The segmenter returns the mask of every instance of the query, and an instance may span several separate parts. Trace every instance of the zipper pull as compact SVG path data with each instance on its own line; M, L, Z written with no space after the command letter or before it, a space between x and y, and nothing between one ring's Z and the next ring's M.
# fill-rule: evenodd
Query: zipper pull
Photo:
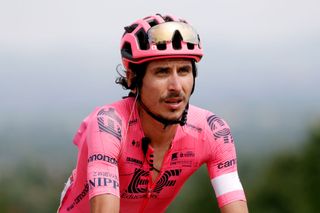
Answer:
M148 189L147 198L149 199L151 197L152 191L149 187Z

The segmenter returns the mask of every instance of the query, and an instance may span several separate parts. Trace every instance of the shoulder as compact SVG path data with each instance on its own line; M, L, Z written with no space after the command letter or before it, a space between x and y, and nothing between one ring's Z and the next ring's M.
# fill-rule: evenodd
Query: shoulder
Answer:
M96 108L89 116L92 119L100 119L107 118L112 120L117 123L122 124L124 118L125 119L127 117L128 113L132 107L133 103L133 100L130 98L126 98L113 103L104 105Z
M213 113L205 109L192 105L189 106L188 119L188 123L194 125L203 127L203 128L208 126L209 122L211 116L214 115Z
M107 104L103 106L96 109L92 115L92 119L97 121L100 129L100 131L107 130L104 128L108 127L109 128L114 127L114 128L118 127L118 128L122 129L128 121L127 120L129 119L131 110L132 110L133 102L132 98L128 98L109 104Z
M128 99L124 99L116 102L98 107L87 116L82 123L82 126L85 126L87 130L88 128L95 131L97 129L101 132L106 132L113 135L119 139L121 138L120 132L129 117L129 113L133 103L128 97Z
M184 128L194 135L197 133L201 135L205 132L207 131L208 127L207 123L207 119L210 114L210 112L204 109L193 105L189 105L188 115L187 122Z
M205 109L200 108L192 105L190 105L188 117L188 121L189 125L192 125L197 127L201 127L204 131L206 135L213 135L215 139L220 138L227 138L226 136L230 135L230 128L226 121L225 120L214 113Z

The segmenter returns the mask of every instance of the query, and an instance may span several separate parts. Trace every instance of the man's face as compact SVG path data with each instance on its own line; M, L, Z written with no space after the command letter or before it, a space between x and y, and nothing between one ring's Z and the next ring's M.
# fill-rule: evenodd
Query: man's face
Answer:
M175 120L180 118L189 100L192 91L193 83L192 64L190 60L184 59L162 59L150 62L147 67L145 75L143 79L141 91L141 98L143 102L154 114L159 115L164 118L171 120Z

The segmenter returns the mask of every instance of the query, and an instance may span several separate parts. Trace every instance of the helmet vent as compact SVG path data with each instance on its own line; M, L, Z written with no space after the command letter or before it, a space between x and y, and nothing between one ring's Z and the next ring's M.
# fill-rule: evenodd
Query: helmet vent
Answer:
M172 39L172 43L173 49L178 50L180 50L182 47L181 43L182 39L182 37L179 31L177 29L174 34Z
M138 43L141 50L148 50L150 47L148 41L147 35L144 29L142 27L136 34L137 40L138 38Z
M122 56L128 58L132 58L132 51L131 44L127 42L125 42L121 50L121 52Z
M135 30L138 25L139 24L132 24L132 25L124 27L124 28L126 32L127 33L131 33Z
M189 50L193 50L195 46L194 44L188 42L187 45L187 47Z
M151 27L152 27L158 24L158 22L154 19L149 21L148 22L150 26Z
M174 21L171 17L167 16L164 16L163 18L165 22L170 22Z
M161 43L157 44L157 49L160 50L166 50L166 43Z

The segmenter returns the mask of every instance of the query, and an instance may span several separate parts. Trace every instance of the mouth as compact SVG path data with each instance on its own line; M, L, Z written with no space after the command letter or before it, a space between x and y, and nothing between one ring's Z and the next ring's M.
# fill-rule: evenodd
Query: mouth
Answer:
M168 98L164 100L165 103L170 104L177 104L181 102L182 102L182 98Z
M183 105L183 98L179 97L177 98L168 98L164 100L164 103L168 105L170 108L174 110L177 109Z

